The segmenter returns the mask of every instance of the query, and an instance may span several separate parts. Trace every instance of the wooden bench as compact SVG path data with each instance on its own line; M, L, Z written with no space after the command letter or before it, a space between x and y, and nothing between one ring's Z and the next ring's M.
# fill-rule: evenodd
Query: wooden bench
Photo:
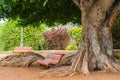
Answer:
M14 52L25 53L32 52L32 47L15 47L14 50Z
M59 63L62 58L64 55L65 54L61 54L49 53L45 59L43 60L37 60L36 63L44 66L50 67L52 65L53 66Z

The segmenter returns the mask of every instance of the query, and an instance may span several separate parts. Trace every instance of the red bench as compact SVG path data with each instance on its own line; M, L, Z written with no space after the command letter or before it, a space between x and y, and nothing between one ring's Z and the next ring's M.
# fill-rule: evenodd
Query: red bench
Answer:
M24 52L22 53L32 52L32 48L30 47L15 47L14 50L14 52Z
M37 60L36 63L41 65L49 67L50 65L54 65L58 64L64 55L65 54L61 54L49 53L46 58L47 59L41 60Z

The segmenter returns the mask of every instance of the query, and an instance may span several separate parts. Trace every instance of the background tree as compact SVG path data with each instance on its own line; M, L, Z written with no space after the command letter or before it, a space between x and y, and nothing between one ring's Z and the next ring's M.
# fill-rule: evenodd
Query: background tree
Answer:
M76 22L80 22L80 12L79 8L77 8L73 2L71 1L73 0L56 0L58 1L54 0L1 0L0 3L0 18L15 19L19 17L20 18L19 22L24 25L27 24L38 24L40 22L46 23L50 25L52 25L58 23Z
M8 0L2 0L0 3L1 7L0 8L0 14L1 18L8 17L6 18L12 19L10 18L14 19L17 17L19 17L21 23L28 24L36 22L44 22L50 24L56 24L53 22L59 23L63 23L71 21L75 22L79 21L80 17L80 11L81 10L82 13L82 20L83 32L81 49L76 55L76 57L73 64L72 63L71 71L75 71L82 72L86 74L90 72L89 71L97 69L100 70L104 70L109 69L115 71L120 71L120 66L116 64L118 63L117 62L112 55L113 50L112 39L111 26L113 25L114 21L119 13L120 11L120 1L118 0L73 0L73 2L81 9L80 10L79 11L72 2L71 0L63 0L65 1L59 0L34 0L12 0L6 1Z

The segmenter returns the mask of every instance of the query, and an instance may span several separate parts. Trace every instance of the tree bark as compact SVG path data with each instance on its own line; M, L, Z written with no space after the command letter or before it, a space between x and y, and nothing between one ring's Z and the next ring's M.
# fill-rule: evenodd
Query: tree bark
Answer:
M115 16L112 16L117 14L117 13L120 9L120 1L118 0L73 0L74 3L81 9L82 15L82 21L83 31L82 46L80 50L76 55L76 58L70 69L70 71L75 71L82 72L86 74L87 74L92 70L104 70L109 69L116 72L116 71L120 71L120 64L119 66L116 60L112 55L113 51L112 35L111 31L110 22L113 18ZM113 11L116 11L114 14ZM113 8L114 6L114 10ZM110 12L111 10L111 14Z

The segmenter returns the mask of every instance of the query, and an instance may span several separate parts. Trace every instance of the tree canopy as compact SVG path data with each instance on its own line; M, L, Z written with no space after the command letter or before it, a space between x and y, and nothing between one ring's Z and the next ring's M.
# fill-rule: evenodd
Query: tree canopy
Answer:
M56 23L63 23L63 24L67 22L79 22L80 24L80 12L79 8L75 6L75 4L71 1L73 0L56 0L58 1L54 0L1 0L0 5L0 18L15 19L19 18L20 19L19 21L25 24L30 24L42 22L42 23L46 23L50 25L52 25Z

